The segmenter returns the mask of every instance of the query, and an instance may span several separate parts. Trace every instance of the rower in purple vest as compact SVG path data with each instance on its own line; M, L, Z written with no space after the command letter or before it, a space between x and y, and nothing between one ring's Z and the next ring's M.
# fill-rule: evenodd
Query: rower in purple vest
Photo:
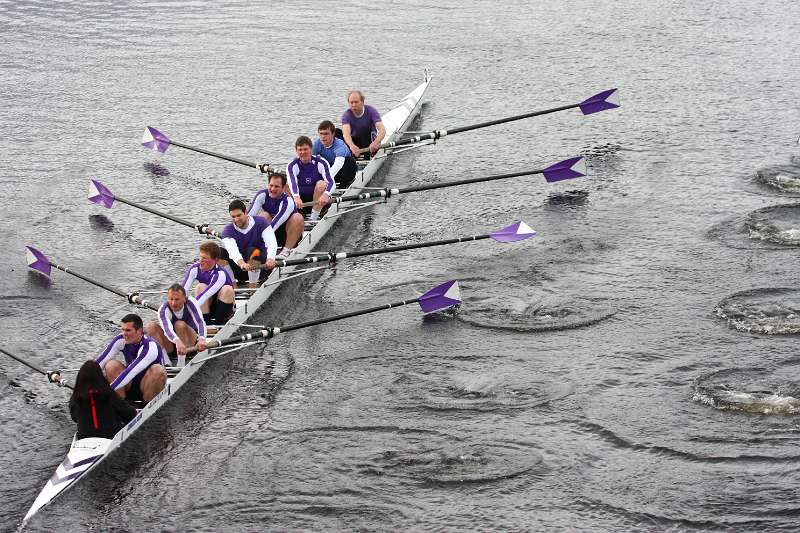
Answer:
M364 103L364 94L357 89L349 92L347 96L349 108L341 117L343 138L355 157L359 157L362 149L368 149L371 155L375 154L384 138L386 133L380 114L375 108Z
M232 221L222 230L222 240L225 250L222 257L228 260L235 277L239 282L248 282L249 288L256 288L261 274L274 268L277 249L277 243L274 231L269 221L262 217L248 215L245 204L240 200L234 200L229 205L229 211Z
M194 291L196 300L203 314L206 323L224 324L234 312L235 295L233 280L227 271L217 263L220 257L220 249L218 243L211 241L206 241L199 246L199 261L189 266L181 284L187 292L191 290L192 284L197 281Z
M199 353L206 349L206 326L200 307L195 299L187 296L185 289L180 283L174 283L167 290L167 299L158 309L158 322L152 321L147 324L147 333L153 338L172 356L178 355L178 366L182 366L185 361L185 354L188 347L195 347Z
M304 224L303 216L296 209L295 204L290 195L285 192L287 181L285 174L273 171L269 174L267 188L258 191L247 209L248 215L257 215L262 216L269 221L274 231L278 246L283 248L279 256L285 258L289 256L302 235Z
M330 198L335 187L335 183L331 175L328 163L323 157L312 155L312 142L310 138L305 136L299 136L294 144L297 156L287 167L288 185L298 210L303 202L314 202L310 218L311 222L319 220L321 210L330 202Z
M131 400L141 400L148 402L165 387L167 377L165 368L167 360L161 348L155 340L144 334L142 318L135 314L128 314L122 318L120 327L121 333L114 338L100 355L96 358L112 388L122 397Z
M318 127L318 132L319 138L313 142L312 153L324 157L329 164L331 175L339 188L347 188L354 180L357 169L357 164L346 143L335 135L336 131L335 125L330 120L323 120Z

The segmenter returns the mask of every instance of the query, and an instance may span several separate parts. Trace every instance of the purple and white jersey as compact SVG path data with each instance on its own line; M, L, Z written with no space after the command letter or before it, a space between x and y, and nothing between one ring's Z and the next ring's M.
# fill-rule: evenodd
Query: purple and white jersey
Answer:
M255 196L251 202L247 212L250 215L257 215L261 209L269 213L272 218L271 223L273 230L276 230L284 224L295 210L295 204L291 197L283 191L278 198L272 198L269 194L267 189L261 189Z
M206 334L206 325L203 318L202 312L196 300L191 297L187 297L186 302L181 310L175 311L170 308L167 302L162 303L158 311L160 324L167 338L174 343L177 338L174 328L174 323L180 319L184 322L197 333L198 337L205 338Z
M203 271L200 267L200 263L198 262L189 266L185 274L182 284L188 295L194 280L207 286L196 298L197 303L201 306L209 299L217 295L220 289L226 285L234 286L232 280L226 270L217 265L207 271Z
M118 390L126 385L154 364L160 364L166 367L166 359L162 349L155 340L143 335L141 341L137 343L126 344L121 333L114 338L100 355L95 359L103 369L108 361L114 359L120 360L120 354L124 359L126 369L110 384L113 389Z
M369 105L364 105L364 111L359 118L349 109L343 113L341 120L342 124L348 124L350 128L351 137L367 137L373 131L377 130L377 123L382 121L380 114L375 108Z
M260 248L265 248L267 252L267 259L275 259L277 250L277 242L274 231L269 221L262 217L258 216L248 216L248 223L245 229L241 229L232 223L227 225L222 232L222 241L232 261L238 262L249 249Z
M331 195L335 187L335 182L332 177L330 172L330 168L327 161L321 156L312 155L309 163L302 163L299 158L295 158L287 167L287 174L289 187L293 196L297 196L301 195L301 190L308 195L312 194L316 182L320 180L325 180L326 184L325 194Z

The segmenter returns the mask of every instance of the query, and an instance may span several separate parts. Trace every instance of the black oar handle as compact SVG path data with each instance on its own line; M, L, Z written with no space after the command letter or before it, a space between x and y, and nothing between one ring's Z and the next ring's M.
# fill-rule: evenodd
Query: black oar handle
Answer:
M419 243L392 246L383 248L346 252L329 252L327 254L301 258L284 260L276 259L276 262L279 267L322 262L335 262L341 259L389 253L407 250L431 247L463 242L475 241L490 238L491 234L480 235Z

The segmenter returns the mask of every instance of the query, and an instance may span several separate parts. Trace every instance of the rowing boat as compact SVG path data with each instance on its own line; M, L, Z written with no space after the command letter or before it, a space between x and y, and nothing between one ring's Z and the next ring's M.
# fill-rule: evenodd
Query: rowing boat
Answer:
M137 416L116 434L112 439L92 438L74 439L66 456L34 501L23 520L23 524L101 463L133 434L193 377L212 356L197 357L168 379L166 387L138 412ZM238 296L235 315L214 336L215 341L231 340L240 328L272 297L282 281L303 274L296 267L291 266L281 269L275 269L261 286L247 298L240 300ZM382 115L387 141L399 140L406 129L419 113L422 100L431 80L427 78L388 112ZM294 256L300 257L308 255L332 229L341 215L362 208L334 203L318 223L305 232L290 258ZM375 176L385 161L386 157L376 157L361 165L354 180L345 193L363 189Z

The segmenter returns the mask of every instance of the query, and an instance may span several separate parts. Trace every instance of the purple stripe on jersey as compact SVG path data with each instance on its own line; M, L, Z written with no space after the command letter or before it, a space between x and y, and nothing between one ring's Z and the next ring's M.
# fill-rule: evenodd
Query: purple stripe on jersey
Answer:
M267 246L262 237L263 231L271 225L265 218L258 216L251 216L254 222L251 228L245 234L238 230L232 223L227 225L222 232L222 238L230 238L234 240L240 253L244 256L248 249L261 248L267 249Z

